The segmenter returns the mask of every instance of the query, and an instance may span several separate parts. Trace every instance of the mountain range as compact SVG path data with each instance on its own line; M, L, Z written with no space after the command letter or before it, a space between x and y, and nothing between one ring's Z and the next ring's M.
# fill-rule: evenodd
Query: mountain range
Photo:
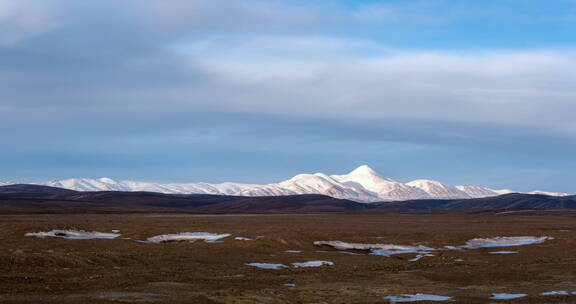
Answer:
M80 191L124 191L128 192L143 191L170 194L208 194L258 197L263 196L281 196L311 194L318 194L365 203L387 201L419 200L426 199L466 199L490 197L517 192L509 189L496 190L484 187L467 185L451 186L437 181L421 179L405 183L382 177L367 165L363 165L345 175L327 175L323 173L307 174L300 174L282 182L264 185L233 183L212 184L208 183L159 183L132 181L118 181L108 178L91 179L87 178L58 180L34 184ZM552 196L569 196L565 193L538 191L533 191L528 194L542 194ZM5 182L0 185L7 185L16 183Z
M425 199L389 202L380 202L367 204L343 199L337 199L326 195L310 194L283 196L264 196L256 197L202 194L169 194L150 192L99 191L93 192L77 191L40 185L20 184L0 186L0 214L54 214L58 213L75 214L96 213L105 214L155 212L230 213L281 213L336 212L372 212L429 214L435 212L449 212L453 211L474 212L496 211L500 214L514 214L521 212L540 210L561 210L565 213L569 209L576 209L576 196L555 196L513 193L491 197L468 199Z

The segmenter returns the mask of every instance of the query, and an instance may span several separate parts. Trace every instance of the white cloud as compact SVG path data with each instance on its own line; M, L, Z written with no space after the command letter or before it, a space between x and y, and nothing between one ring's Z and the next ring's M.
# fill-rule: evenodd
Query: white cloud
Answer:
M330 19L329 15L322 16L320 6L306 4L294 5L281 1L245 0L177 0L167 1L145 0L133 0L132 6L145 20L146 25L160 30L190 33L206 31L269 30L280 28L300 28L318 24L322 21Z
M54 29L60 23L57 6L55 2L50 0L29 2L20 0L0 0L0 46L11 46L16 44L25 39L39 35Z
M576 53L571 51L526 50L519 51L509 50L476 51L460 52L456 51L394 50L368 42L323 37L253 38L199 42L190 49L188 63L192 69L201 68L211 78L205 85L191 89L182 88L182 98L177 101L182 106L218 107L232 111L300 117L305 116L330 119L374 120L395 119L475 123L491 123L543 127L554 129L573 121L569 114L576 110ZM210 103L202 103L209 98Z

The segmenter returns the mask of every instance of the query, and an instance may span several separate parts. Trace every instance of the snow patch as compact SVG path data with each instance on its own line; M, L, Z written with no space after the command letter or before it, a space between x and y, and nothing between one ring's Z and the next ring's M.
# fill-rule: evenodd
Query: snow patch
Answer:
M41 238L48 237L53 237L71 239L114 239L120 236L122 234L112 233L93 232L89 232L82 230L59 230L55 229L47 232L26 233L25 236L32 236Z
M274 269L291 268L289 267L295 268L310 267L333 266L334 264L333 262L329 261L310 261L306 262L298 263L293 263L289 266L283 264L263 263L250 263L244 265L260 268L263 269Z
M428 253L423 253L425 254L421 254L417 255L415 258L409 260L409 261L414 262L419 260L423 258L424 257L431 257L435 256L435 255Z
M236 237L233 239L241 241L249 241L254 239L243 237Z
M452 297L426 294L417 293L419 294L403 294L399 296L386 296L385 299L386 299L391 303L411 302L424 301L434 301L438 302L443 301L452 301Z
M301 253L304 251L300 250L287 250L284 252L289 253Z
M192 242L198 240L203 240L206 242L214 242L220 239L225 238L232 234L218 234L203 232L182 232L184 233L172 234L158 235L147 239L147 242L154 243L180 242L187 242L185 241Z
M570 293L566 291L551 291L547 292L543 292L539 295L544 296L561 295L570 295Z
M341 250L370 250L372 255L379 255L388 257L394 255L398 254L411 253L429 253L428 251L434 250L436 249L420 245L416 246L403 245L387 244L371 244L353 243L349 243L338 241L317 241L313 243L318 246L330 246L336 249Z
M520 237L506 237L484 238L477 238L469 240L462 248L471 249L501 247L521 246L526 245L539 244L554 238L550 237L543 237L525 236Z
M279 264L263 263L249 263L244 265L260 268L263 269L277 269L285 268L289 267L283 264Z
M307 261L309 262L297 263L292 263L293 267L299 268L302 267L314 267L329 266L333 266L334 264L333 262L329 261Z
M506 237L484 238L477 238L467 241L466 245L460 246L446 246L442 248L433 248L420 245L415 246L411 245L381 244L350 243L339 241L315 241L313 245L320 246L330 246L338 250L369 250L371 255L376 255L388 257L400 254L417 254L416 257L408 261L417 261L423 257L434 256L431 251L446 250L454 250L473 249L486 248L505 247L529 245L542 243L553 238L549 237L520 236L522 237ZM511 254L518 253L517 251L495 251L490 254Z

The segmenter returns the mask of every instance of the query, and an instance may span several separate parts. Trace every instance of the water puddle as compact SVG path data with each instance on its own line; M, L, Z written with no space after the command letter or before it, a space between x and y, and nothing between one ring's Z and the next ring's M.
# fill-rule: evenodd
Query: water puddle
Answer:
M435 295L426 294L422 294L418 293L419 294L403 294L399 296L390 296L384 297L391 303L416 302L421 301L433 301L437 302L446 301L452 301L452 297Z
M505 300L522 298L527 296L527 294L518 294L500 293L493 293L490 299L497 300Z

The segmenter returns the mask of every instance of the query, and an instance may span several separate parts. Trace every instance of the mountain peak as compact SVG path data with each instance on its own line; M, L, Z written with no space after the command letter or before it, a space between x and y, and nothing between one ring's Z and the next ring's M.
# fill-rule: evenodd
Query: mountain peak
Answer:
M103 183L111 184L116 183L116 181L110 178L104 177L100 178L97 180Z
M349 173L349 174L354 175L374 175L378 176L378 174L371 168L367 165L362 165L357 168Z

